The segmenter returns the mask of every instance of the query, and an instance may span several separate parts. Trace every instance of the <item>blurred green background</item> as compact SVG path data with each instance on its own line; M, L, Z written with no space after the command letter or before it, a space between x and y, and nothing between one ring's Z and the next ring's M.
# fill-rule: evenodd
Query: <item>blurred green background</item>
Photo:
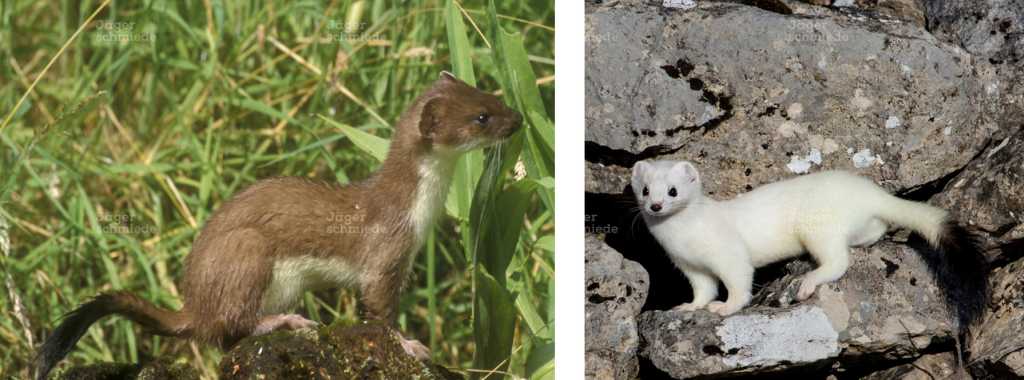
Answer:
M0 228L0 268L3 272L0 306L0 377L25 378L36 347L62 315L101 291L126 289L167 308L181 307L176 284L193 239L213 210L237 191L261 178L283 175L314 177L346 183L365 178L378 166L391 126L406 106L444 70L502 97L526 116L526 128L500 149L471 153L460 162L444 216L416 261L413 280L401 301L400 328L431 347L436 362L473 377L553 378L554 339L554 216L553 211L554 1L505 2L421 0L195 2L53 1L8 0L0 2ZM162 355L193 364L207 377L213 377L221 355L219 350L143 333L139 327L115 316L94 325L62 365L112 361L135 362ZM307 293L300 312L320 321L357 321L358 309L353 291ZM58 57L17 110L17 103L54 56Z

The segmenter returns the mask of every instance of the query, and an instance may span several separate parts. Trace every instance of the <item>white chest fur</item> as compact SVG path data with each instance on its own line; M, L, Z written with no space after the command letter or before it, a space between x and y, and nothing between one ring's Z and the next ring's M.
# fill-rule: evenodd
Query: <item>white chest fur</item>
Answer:
M435 156L429 156L420 164L418 169L420 178L416 188L413 203L408 216L408 222L412 226L415 236L414 249L419 249L425 240L426 235L436 219L439 213L443 210L450 184L456 156L444 154L439 154Z
M271 283L265 291L262 300L261 312L265 315L283 313L294 307L299 301L304 291L335 287L346 287L355 283L359 275L350 265L341 259L335 258L317 258L309 256L298 257L279 260L274 264Z

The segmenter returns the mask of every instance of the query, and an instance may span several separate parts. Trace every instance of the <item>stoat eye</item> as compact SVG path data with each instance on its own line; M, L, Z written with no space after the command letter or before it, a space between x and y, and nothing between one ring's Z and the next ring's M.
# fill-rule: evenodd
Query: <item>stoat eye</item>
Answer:
M674 187L669 189L668 195L672 197L676 197L677 195L676 187L675 189Z
M643 196L647 196L649 195L649 191L647 187L645 186L642 190L642 194Z
M478 124L483 125L487 124L488 123L491 116L489 114L485 113L480 113L482 114L477 115L474 121Z

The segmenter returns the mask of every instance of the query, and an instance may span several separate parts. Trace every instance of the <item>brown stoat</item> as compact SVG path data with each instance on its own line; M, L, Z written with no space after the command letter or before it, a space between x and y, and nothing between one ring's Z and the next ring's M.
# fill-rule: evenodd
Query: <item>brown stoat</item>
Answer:
M261 180L243 190L216 210L201 230L186 261L182 287L183 307L177 311L163 309L130 293L121 291L101 294L69 313L42 345L37 359L37 378L44 379L55 364L69 352L91 324L108 315L119 314L160 335L190 338L227 349L243 338L276 330L308 327L317 323L287 312L297 304L304 291L340 287L358 288L365 317L394 323L398 299L414 258L438 214L442 211L456 158L466 151L499 143L521 127L523 117L494 96L461 82L445 71L440 78L403 113L395 128L386 160L377 172L363 182L345 186L302 178L288 177ZM422 360L430 354L419 341L402 339L406 351Z

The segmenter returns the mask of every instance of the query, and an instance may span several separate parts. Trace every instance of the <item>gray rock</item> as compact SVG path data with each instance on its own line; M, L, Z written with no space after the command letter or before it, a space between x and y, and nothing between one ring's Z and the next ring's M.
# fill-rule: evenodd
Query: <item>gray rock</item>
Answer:
M633 154L638 158L652 158L651 149L664 145L676 153L659 157L689 159L713 177L704 185L715 194L730 196L757 185L794 175L787 164L810 156L814 148L821 152L821 164L813 163L806 170L847 169L871 176L891 189L909 188L927 183L963 166L980 151L997 125L984 117L984 109L995 100L984 92L988 74L976 72L966 52L934 38L924 29L909 23L889 23L858 14L824 10L826 16L812 17L781 14L738 4L700 2L697 8L681 12L645 5L600 7L586 16L587 41L586 140L592 144ZM861 156L862 169L855 166L855 153L870 150L870 157ZM884 128L892 116L901 120L898 128Z
M925 0L928 26L932 33L938 37L960 46L980 59L989 61L995 64L1017 64L1024 55L1024 8L1019 0Z
M1024 321L1024 260L1019 260L996 270L991 277L993 292L992 300L988 312L983 318L980 326L972 330L970 341L972 356L971 372L978 378L1003 378L1024 377Z
M630 169L614 165L606 165L587 162L585 170L585 191L599 193L620 193L630 184L631 173Z
M922 3L918 0L874 0L874 9L878 11L881 15L913 23L918 26L924 26L926 22L925 11ZM873 1L861 0L861 3L870 3Z
M638 367L637 353L639 340L636 324L636 319L646 299L649 282L647 272L638 264L627 259L593 235L587 235L585 260L586 264L586 303L585 307L586 319L585 325L586 333L586 378L591 379L632 379L637 375Z
M890 22L895 20L912 23L919 26L925 26L925 16L923 4L916 0L800 0L810 4L840 8L848 8L870 13L873 16Z
M696 6L696 0L663 0L663 6L667 8L682 9L691 9Z
M956 380L971 380L971 376L958 367L956 355L950 352L925 355L911 363L902 365L876 372L862 378L862 380L937 380L941 379Z
M1024 241L1024 224L1021 224L1011 230L1002 236L1007 240L1013 241L1018 240Z
M938 38L961 47L970 53L980 76L986 77L984 84L986 93L1000 98L1000 102L985 110L989 117L1007 129L1007 135L1011 135L1022 125L1021 114L1024 109L1024 81L1019 80L1024 74L1024 65L1021 61L1024 55L1024 3L1018 0L924 0L929 30ZM994 142L1008 136L993 136Z
M937 196L937 204L953 212L959 220L965 221L998 237L1013 239L1018 238L1010 233L1024 223L1024 159L1024 128L1017 133L990 143L990 147L953 179L943 192Z
M851 269L839 281L820 287L814 297L799 305L790 305L798 281L797 276L788 276L764 287L774 294L757 296L758 303L724 319L708 312L648 311L641 315L639 328L644 343L641 355L651 360L654 366L676 378L724 374L762 373L791 368L829 366L857 368L857 359L868 354L878 354L887 359L911 359L921 356L920 352L948 346L951 338L951 320L938 288L934 284L923 261L905 244L883 242L866 249L855 249L851 256Z

